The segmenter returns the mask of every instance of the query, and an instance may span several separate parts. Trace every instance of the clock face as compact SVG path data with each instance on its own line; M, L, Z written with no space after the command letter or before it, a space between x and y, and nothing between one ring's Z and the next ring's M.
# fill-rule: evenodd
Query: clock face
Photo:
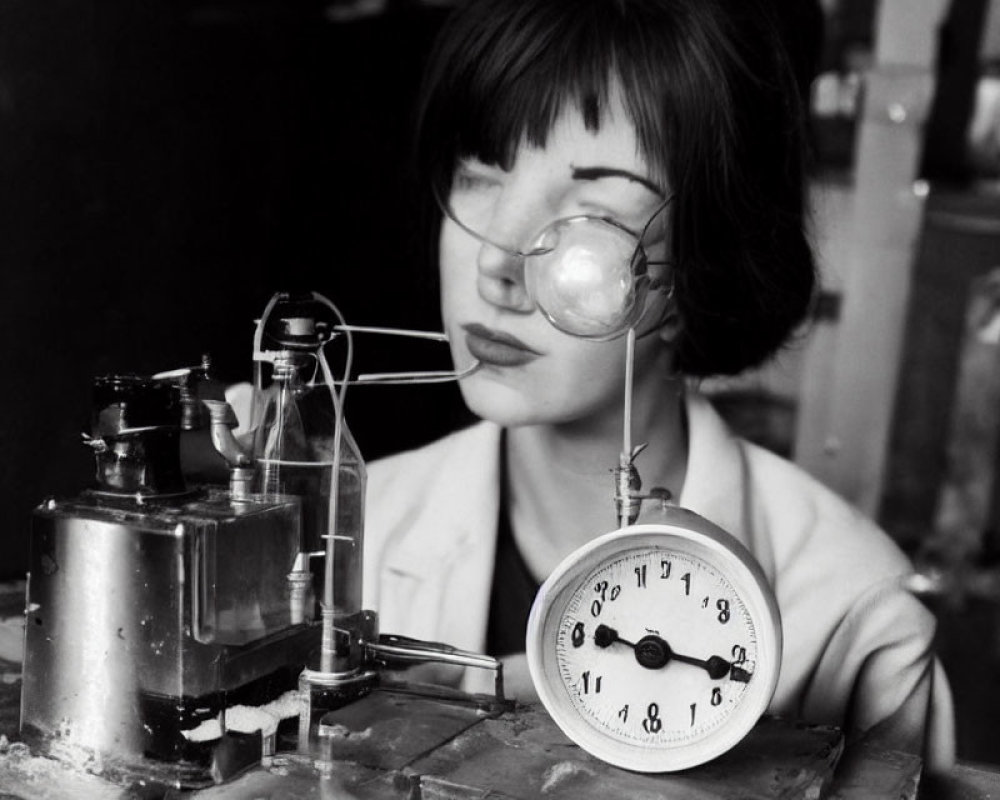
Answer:
M539 593L529 623L528 658L538 693L559 726L581 746L609 763L641 771L669 771L702 763L729 749L746 734L766 708L775 687L780 659L780 627L776 605L757 564L739 543L699 517L684 512L681 525L638 525L603 536L575 553L555 571Z

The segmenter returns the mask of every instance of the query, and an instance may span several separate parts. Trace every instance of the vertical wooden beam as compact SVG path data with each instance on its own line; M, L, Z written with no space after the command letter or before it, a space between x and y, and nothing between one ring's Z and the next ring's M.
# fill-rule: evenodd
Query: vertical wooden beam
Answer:
M832 361L831 396L823 398L826 408L821 415L811 412L806 395L797 434L796 461L872 516L876 513L881 491L910 285L910 272L922 221L924 192L914 188L923 145L924 126L933 94L937 33L948 0L882 0L878 9L874 63L865 80L865 101L856 141L854 199L849 246L843 279L843 300Z

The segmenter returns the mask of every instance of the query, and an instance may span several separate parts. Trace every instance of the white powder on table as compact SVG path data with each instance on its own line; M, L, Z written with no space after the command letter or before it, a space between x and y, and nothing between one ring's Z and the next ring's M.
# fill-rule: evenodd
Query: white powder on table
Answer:
M280 722L284 719L297 716L299 711L299 694L297 690L290 690L267 704L259 706L235 705L224 710L225 730L241 733L252 733L259 730L265 738L274 734ZM181 732L183 736L190 741L196 742L211 741L222 737L223 732L222 720L218 718L203 721L198 727Z

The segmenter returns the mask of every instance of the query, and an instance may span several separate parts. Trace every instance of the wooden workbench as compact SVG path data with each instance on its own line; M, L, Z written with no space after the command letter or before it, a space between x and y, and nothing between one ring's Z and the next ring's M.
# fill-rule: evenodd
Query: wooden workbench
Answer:
M855 745L845 751L839 731L766 717L740 745L711 764L671 775L643 775L614 768L590 757L566 739L540 707L522 706L491 718L474 705L450 705L384 690L344 708L330 718L309 753L280 752L224 784L192 792L147 785L123 787L30 753L18 740L20 663L0 659L0 800L132 800L180 800L326 800L350 798L361 800L533 800L542 796L554 800L647 800L676 797L688 800L796 798L850 800L918 798L922 800L1000 800L1000 771L964 764L940 779L921 779L921 761L914 756ZM0 593L0 620L21 602L9 593Z
M124 788L30 753L18 739L19 665L6 662L0 668L0 770L0 799L59 800L82 797L112 800L189 797L193 800L292 800L356 798L363 800L463 800L488 797L497 800L605 800L609 797L649 800L673 797L695 800L835 797L842 799L915 798L920 776L920 759L902 754L843 752L842 738L836 729L804 726L766 717L738 747L708 765L672 775L643 775L614 768L588 756L564 737L541 707L523 706L491 718L473 705L452 705L391 692L377 692L325 719L324 736L315 739L310 753L281 752L226 783L188 793L151 786ZM848 772L836 766L850 764Z

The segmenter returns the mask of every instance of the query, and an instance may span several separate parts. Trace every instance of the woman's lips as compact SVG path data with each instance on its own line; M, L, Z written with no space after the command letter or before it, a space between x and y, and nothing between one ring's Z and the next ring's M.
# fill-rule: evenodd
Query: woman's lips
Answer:
M541 354L513 336L475 323L471 323L461 326L466 333L466 345L471 355L484 364L508 367L524 365L538 358Z

